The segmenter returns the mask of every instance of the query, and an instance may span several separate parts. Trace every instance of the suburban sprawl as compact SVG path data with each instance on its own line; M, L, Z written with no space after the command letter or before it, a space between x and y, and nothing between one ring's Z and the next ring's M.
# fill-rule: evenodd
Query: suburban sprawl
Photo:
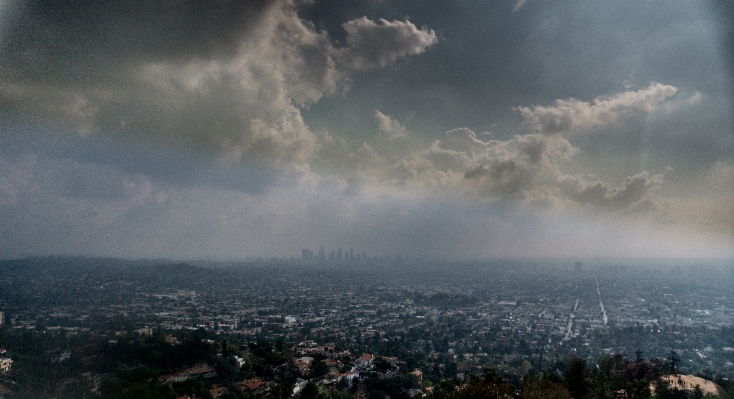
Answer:
M510 396L529 396L530 377L545 381L557 377L574 394L563 375L580 362L595 376L607 364L619 374L636 364L648 367L648 383L665 375L685 375L727 386L734 376L734 273L731 262L716 260L510 260L479 262L450 262L404 259L365 258L358 260L311 259L210 262L131 261L87 258L30 258L1 262L0 268L2 396L17 397L232 397L325 395L377 399L403 397L460 395L481 382L506 384ZM632 397L628 385L643 377L610 384L608 395ZM716 395L731 395L731 391L720 387Z

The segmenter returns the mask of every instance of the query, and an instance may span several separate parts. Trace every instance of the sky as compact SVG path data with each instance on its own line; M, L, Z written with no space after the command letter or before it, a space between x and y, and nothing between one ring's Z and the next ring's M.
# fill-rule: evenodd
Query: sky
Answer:
M729 2L580 0L557 2L530 0L191 1L117 2L0 1L0 258L59 255L186 259L242 259L248 257L299 257L303 248L332 250L353 248L370 256L458 259L544 257L734 257L734 7Z

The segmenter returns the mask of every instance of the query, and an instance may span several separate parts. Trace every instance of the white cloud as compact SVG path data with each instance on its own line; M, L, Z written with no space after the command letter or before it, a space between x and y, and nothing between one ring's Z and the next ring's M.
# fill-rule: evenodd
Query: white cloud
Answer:
M540 134L518 135L508 140L481 140L469 129L461 128L447 132L445 139L436 141L426 150L414 153L406 159L389 166L384 173L398 184L417 187L426 187L459 195L469 194L487 199L524 199L528 191L553 179L560 173L557 165L568 160L578 150L563 138L549 138Z
M530 125L535 132L548 135L557 134L568 134L587 129L599 128L613 124L624 118L632 117L656 110L660 104L672 96L679 90L675 87L658 83L654 83L646 88L635 91L628 91L612 96L603 96L597 97L591 102L586 102L571 98L567 100L558 100L551 106L517 107L525 124Z
M378 127L379 131L387 135L388 139L391 140L399 139L407 137L407 131L405 125L398 120L394 119L389 116L382 113L378 110L375 110L375 117L378 121Z
M654 207L649 198L650 193L660 188L664 182L662 174L652 175L645 171L637 175L626 178L621 187L613 187L608 184L598 180L590 181L584 176L564 176L559 183L566 192L571 200L583 205L587 204L606 209L624 209L633 208L644 210Z
M347 33L347 48L343 49L340 54L344 61L355 69L362 70L385 66L402 57L421 53L437 42L437 37L434 31L423 27L419 29L409 21L388 21L380 18L378 23L363 17L343 23L343 27Z
M567 175L562 169L580 150L563 137L543 135L538 133L514 136L506 140L481 140L469 129L461 128L448 131L444 139L434 141L427 149L415 152L403 159L391 163L379 158L369 146L363 147L359 171L361 178L376 185L391 185L426 195L436 194L449 196L468 197L488 201L509 201L519 204L532 204L561 209L566 208L583 208L614 212L622 211L650 212L656 209L652 196L663 184L663 174L651 175L645 171L625 179L620 186L613 186L597 179L592 175Z

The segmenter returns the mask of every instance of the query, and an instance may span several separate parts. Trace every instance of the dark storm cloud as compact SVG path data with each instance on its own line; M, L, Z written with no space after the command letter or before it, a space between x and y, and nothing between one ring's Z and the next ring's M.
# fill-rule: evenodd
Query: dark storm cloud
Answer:
M385 66L399 58L420 53L435 42L435 33L407 22L381 20L377 23L365 18L345 22L349 40L341 48L323 31L298 15L299 4L287 1L269 2L231 2L208 4L192 1L151 3L136 7L129 3L83 2L66 7L46 2L28 4L12 10L21 17L7 16L13 23L2 38L0 80L0 105L4 114L17 120L32 119L50 120L74 128L83 134L116 134L163 144L182 143L206 151L225 154L231 159L248 159L269 163L285 169L307 170L305 163L319 153L317 138L303 120L300 109L346 88L350 72Z
M274 26L303 26L287 4L279 2L221 2L213 4L193 1L180 2L155 2L136 4L125 2L33 2L12 10L20 14L2 39L0 80L0 95L4 114L25 119L50 119L86 134L102 132L145 138L152 137L160 143L184 142L213 151L230 150L235 157L245 154L265 159L281 156L289 160L303 159L313 151L313 139L301 121L298 111L282 94L282 86L276 84L285 77L300 80L281 69L273 71L267 63L247 62L237 72L230 62L242 54L245 40L261 30L266 32L264 39L250 39L255 44L271 45L280 39L271 37ZM242 73L262 73L262 79L242 79ZM293 85L296 96L304 96L302 86ZM294 47L283 51L304 50L296 43ZM317 86L318 91L329 90Z
M26 2L10 7L3 19L6 24L0 46L0 56L4 60L3 75L10 75L21 81L32 81L37 83L74 84L106 83L108 79L120 79L117 75L130 66L136 67L138 63L168 60L184 62L197 58L225 58L234 56L242 38L247 32L255 29L268 8L277 5L277 1L230 1L210 2L191 1L123 2L93 1L40 1Z

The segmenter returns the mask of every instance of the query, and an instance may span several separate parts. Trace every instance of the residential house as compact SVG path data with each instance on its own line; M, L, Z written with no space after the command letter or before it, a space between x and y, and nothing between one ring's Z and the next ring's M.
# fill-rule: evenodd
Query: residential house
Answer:
M355 365L357 369L365 370L371 367L374 359L374 356L371 354L365 354L361 356L355 361Z

